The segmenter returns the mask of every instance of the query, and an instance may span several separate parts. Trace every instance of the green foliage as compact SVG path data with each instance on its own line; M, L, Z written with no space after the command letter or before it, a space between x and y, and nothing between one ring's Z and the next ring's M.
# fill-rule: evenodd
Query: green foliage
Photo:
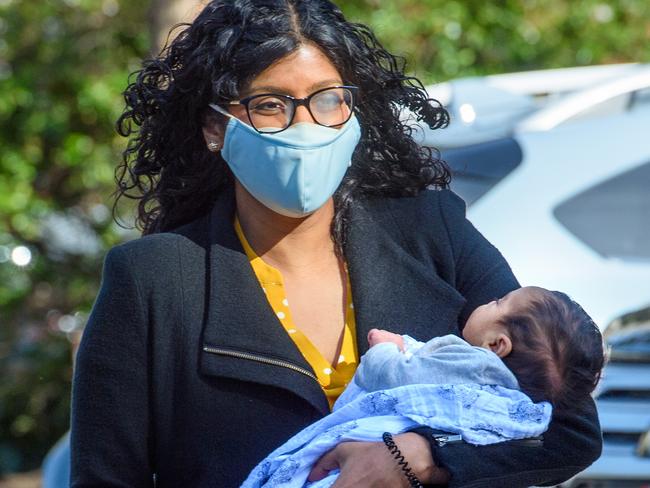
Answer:
M393 51L406 57L412 71L426 82L440 81L460 76L479 75L537 69L608 63L650 61L650 3L646 0L504 0L487 2L478 0L346 0L340 3L348 18L371 25L381 41Z
M99 285L101 259L106 249L125 237L110 220L110 195L113 190L113 171L125 142L116 136L113 126L124 105L121 95L128 77L148 51L147 0L0 0L0 378L0 473L37 467L46 451L68 427L71 368L68 335L83 325ZM347 0L340 2L349 18L369 24L389 49L408 58L410 70L428 82L469 75L577 65L631 61L650 61L650 3L646 0L503 0L488 2L473 0Z
M136 68L149 47L145 18L147 1L120 2L116 0L2 0L0 4L0 372L0 472L36 468L46 451L68 428L71 371L70 344L65 334L81 326L97 291L103 251L122 238L111 221L109 195L113 189L113 170L125 142L117 138L113 126L124 105L121 95L129 72Z

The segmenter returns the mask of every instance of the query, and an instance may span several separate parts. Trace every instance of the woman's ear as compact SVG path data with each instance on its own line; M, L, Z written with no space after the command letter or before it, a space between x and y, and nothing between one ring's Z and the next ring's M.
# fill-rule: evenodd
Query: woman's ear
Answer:
M202 128L203 135L207 146L210 151L216 152L222 148L224 143L225 125L224 117L210 109L210 112L206 114Z
M511 339L508 334L502 332L498 332L490 338L484 346L489 349L496 354L501 358L503 358L510 354L512 350L512 343Z

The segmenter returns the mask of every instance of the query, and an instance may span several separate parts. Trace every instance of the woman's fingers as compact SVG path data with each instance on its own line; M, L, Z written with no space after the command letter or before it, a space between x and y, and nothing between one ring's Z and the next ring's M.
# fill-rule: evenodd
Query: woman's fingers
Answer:
M320 458L314 465L308 477L308 481L318 481L324 479L333 469L340 469L340 474L332 488L358 488L379 487L386 488L409 487L409 482L394 456L387 448L383 442L362 442L348 441L340 444ZM394 436L395 442L411 468L414 475L418 477L421 482L446 484L449 480L449 473L445 470L436 467L432 459L430 447L427 440L415 433L404 433Z
M309 481L317 481L325 478L332 469L340 469L340 474L331 488L399 488L408 486L408 481L382 442L360 442L348 441L340 444L322 457L314 466L308 478Z
M342 444L323 455L314 465L308 477L308 481L312 482L321 480L327 476L330 471L339 467L338 452Z
M396 463L382 442L350 442L344 452L339 452L339 460L341 473L332 488L403 488L408 486L408 482L399 469Z

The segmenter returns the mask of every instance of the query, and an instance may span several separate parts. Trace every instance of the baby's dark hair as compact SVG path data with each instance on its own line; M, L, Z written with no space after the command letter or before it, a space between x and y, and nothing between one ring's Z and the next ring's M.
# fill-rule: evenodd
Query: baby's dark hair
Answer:
M580 305L563 293L537 288L538 292L526 307L502 319L501 324L508 330L512 343L512 350L503 360L507 366L515 375L522 390L534 401L548 400L554 407L567 408L581 404L597 386L605 360L602 336L597 326Z

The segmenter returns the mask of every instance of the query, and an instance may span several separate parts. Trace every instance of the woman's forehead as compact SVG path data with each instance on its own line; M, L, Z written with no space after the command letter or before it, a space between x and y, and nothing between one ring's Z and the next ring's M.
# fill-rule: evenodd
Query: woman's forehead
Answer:
M306 96L318 89L342 83L342 78L337 69L327 56L317 47L312 44L303 44L295 51L273 63L252 80L247 91L248 93L268 91L302 97Z

